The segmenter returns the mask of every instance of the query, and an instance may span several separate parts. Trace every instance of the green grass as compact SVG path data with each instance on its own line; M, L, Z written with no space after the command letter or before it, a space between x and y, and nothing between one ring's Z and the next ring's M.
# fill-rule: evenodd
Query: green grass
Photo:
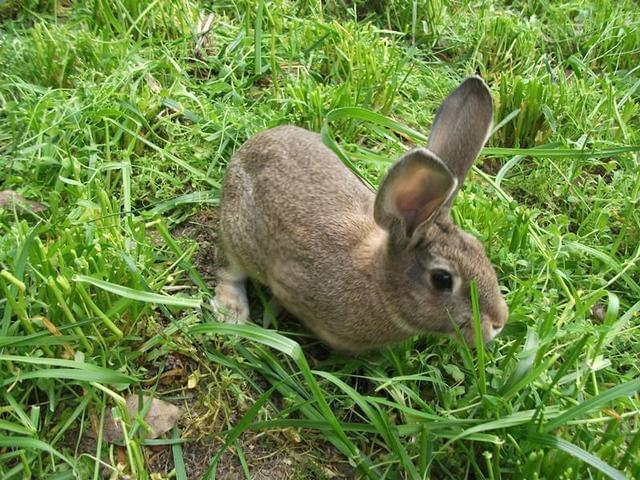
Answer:
M0 216L0 478L97 478L120 471L138 478L185 478L198 472L222 479L232 471L248 478L478 478L640 478L640 10L634 1L549 2L348 1L310 2L225 0L221 2L100 0L91 1L11 0L0 2L0 191L10 189L48 206L42 213L5 207ZM394 158L414 143L424 143L437 105L464 76L478 71L494 93L496 130L455 205L454 220L483 241L499 275L512 314L502 337L477 353L448 338L422 337L356 359L322 355L316 342L293 322L273 316L267 292L254 285L252 309L258 327L215 324L207 307L214 282L203 238L216 236L211 213L231 153L254 132L286 122L320 131L359 175L375 186ZM141 391L187 407L184 417L166 440L145 440L139 418L127 418L122 398ZM97 439L112 408L129 426L128 434L120 446ZM154 461L159 447L169 466Z

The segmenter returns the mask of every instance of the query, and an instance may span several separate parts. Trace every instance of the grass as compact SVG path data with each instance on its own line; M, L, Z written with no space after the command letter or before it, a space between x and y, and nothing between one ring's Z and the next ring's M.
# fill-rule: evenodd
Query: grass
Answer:
M126 474L139 478L275 478L639 478L640 458L640 14L634 1L548 2L349 1L197 2L8 0L0 4L0 186L47 205L43 212L8 207L0 213L0 478L119 478ZM376 186L392 160L414 143L424 143L437 104L463 77L477 71L488 81L495 100L495 133L455 205L455 221L485 242L511 310L509 325L497 341L476 353L447 338L423 337L355 359L328 355L294 321L272 315L268 293L254 284L252 308L257 325L233 326L215 323L207 307L213 284L210 255L219 187L232 152L253 133L286 122L320 131L360 177ZM181 422L165 440L143 439L140 416L127 418L123 397L140 391L187 407ZM105 419L113 411L129 428L119 445L101 441Z

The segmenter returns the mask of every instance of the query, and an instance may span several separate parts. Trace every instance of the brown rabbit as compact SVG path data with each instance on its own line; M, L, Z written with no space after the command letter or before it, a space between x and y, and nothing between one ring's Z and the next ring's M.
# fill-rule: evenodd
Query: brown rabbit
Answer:
M442 104L434 121L428 148L417 148L405 154L390 168L376 196L322 142L319 135L293 126L280 126L255 135L236 152L229 165L222 192L221 223L223 248L227 263L220 273L214 304L224 321L239 323L247 321L249 313L244 283L248 276L268 286L281 304L331 347L341 351L355 353L398 341L423 332L452 333L454 321L470 342L474 337L469 281L476 280L484 338L490 341L501 331L508 317L508 308L500 292L495 273L480 242L454 225L450 216L450 206L474 160L487 139L492 117L492 101L488 88L479 77L468 77Z

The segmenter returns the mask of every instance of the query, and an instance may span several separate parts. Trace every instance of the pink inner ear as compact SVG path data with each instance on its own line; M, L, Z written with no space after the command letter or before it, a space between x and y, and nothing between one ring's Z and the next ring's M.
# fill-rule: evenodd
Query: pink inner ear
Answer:
M396 186L394 194L394 205L399 215L404 219L407 235L411 235L417 227L428 219L443 202L451 185L450 179L439 172L432 170L415 168L408 171L407 178Z
M399 192L396 198L395 204L398 211L404 219L408 235L411 235L418 226L429 218L441 202L437 192L428 192L418 189L414 191L409 191Z

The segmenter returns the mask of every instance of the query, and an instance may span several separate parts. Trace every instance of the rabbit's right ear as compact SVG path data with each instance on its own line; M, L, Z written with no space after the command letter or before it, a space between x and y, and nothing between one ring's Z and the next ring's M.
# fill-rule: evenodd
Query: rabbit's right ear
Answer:
M445 99L436 114L429 139L428 148L433 152L443 161L456 178L458 183L457 188L461 187L468 171L487 140L492 121L492 99L489 89L480 77L474 76L468 78Z
M457 181L450 171L438 157L428 150L423 148L418 148L407 153L402 157L390 168L381 184L376 197L374 207L374 219L378 225L389 232L391 244L396 248L401 249L409 245L416 231L421 230L434 218L438 211L448 200L456 189Z

